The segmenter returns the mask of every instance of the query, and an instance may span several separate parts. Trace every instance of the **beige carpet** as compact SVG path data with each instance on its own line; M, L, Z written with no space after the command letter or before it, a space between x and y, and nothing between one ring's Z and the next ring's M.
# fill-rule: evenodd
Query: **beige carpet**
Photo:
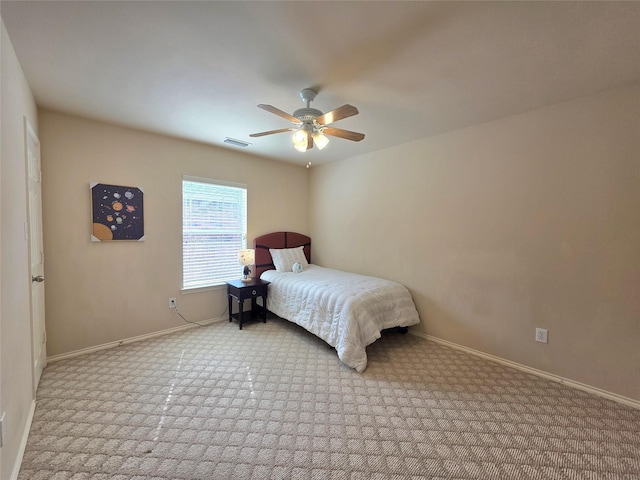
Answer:
M368 348L369 366L362 375L340 364L335 352L301 328L273 317L266 323L248 323L243 330L226 322L53 363L45 370L38 393L36 410L19 480L106 479L394 479L417 478L452 479L640 479L640 411L493 363L412 335L388 334Z

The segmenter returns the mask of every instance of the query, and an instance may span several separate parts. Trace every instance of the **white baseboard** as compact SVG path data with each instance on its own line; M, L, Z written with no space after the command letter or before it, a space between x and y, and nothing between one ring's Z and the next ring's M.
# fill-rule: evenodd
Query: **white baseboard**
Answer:
M17 454L10 478L10 480L17 480L19 473L26 448L27 443L30 430L34 416L36 405L35 398L31 403L28 415L27 421L26 421L22 436Z
M610 392L585 384L553 374L524 365L489 354L461 345L429 335L419 332L415 332L410 329L410 333L449 347L464 351L473 355L511 367L527 373L542 377L562 384L600 396L640 410L640 401Z
M51 356L47 358L47 362L53 362L91 353L120 346L149 339L156 337L178 332L193 328L200 326L206 326L215 323L221 322L228 318L225 316L209 319L198 323L198 325L194 324L187 324L159 331L128 338L116 341L94 346L74 351L62 354Z

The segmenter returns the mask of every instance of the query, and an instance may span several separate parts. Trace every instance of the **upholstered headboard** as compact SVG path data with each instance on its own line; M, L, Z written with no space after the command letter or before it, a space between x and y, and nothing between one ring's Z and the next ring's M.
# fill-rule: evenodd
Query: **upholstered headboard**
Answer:
M304 254L310 264L311 262L311 240L309 236L294 232L274 232L254 238L255 258L255 271L254 276L259 278L262 273L267 270L275 269L269 249L293 248L303 246Z

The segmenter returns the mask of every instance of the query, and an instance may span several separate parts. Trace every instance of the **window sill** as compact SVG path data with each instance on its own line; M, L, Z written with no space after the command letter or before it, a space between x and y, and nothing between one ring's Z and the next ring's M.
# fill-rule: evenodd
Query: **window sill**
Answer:
M204 292L223 289L226 288L226 283L221 283L213 285L204 287L184 288L180 289L181 294L191 294Z

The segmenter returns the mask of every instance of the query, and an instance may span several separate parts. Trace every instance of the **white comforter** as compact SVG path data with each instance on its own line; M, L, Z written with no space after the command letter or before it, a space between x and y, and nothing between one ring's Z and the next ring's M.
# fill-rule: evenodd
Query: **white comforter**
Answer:
M366 346L372 343L381 336L381 330L398 326L410 326L419 323L419 317L412 298L407 288L399 283L374 277L359 275L321 267L309 264L301 273L268 271L261 274L262 279L271 282L268 288L268 310L283 318L300 325L335 348L341 361L360 372L365 370L367 363Z

